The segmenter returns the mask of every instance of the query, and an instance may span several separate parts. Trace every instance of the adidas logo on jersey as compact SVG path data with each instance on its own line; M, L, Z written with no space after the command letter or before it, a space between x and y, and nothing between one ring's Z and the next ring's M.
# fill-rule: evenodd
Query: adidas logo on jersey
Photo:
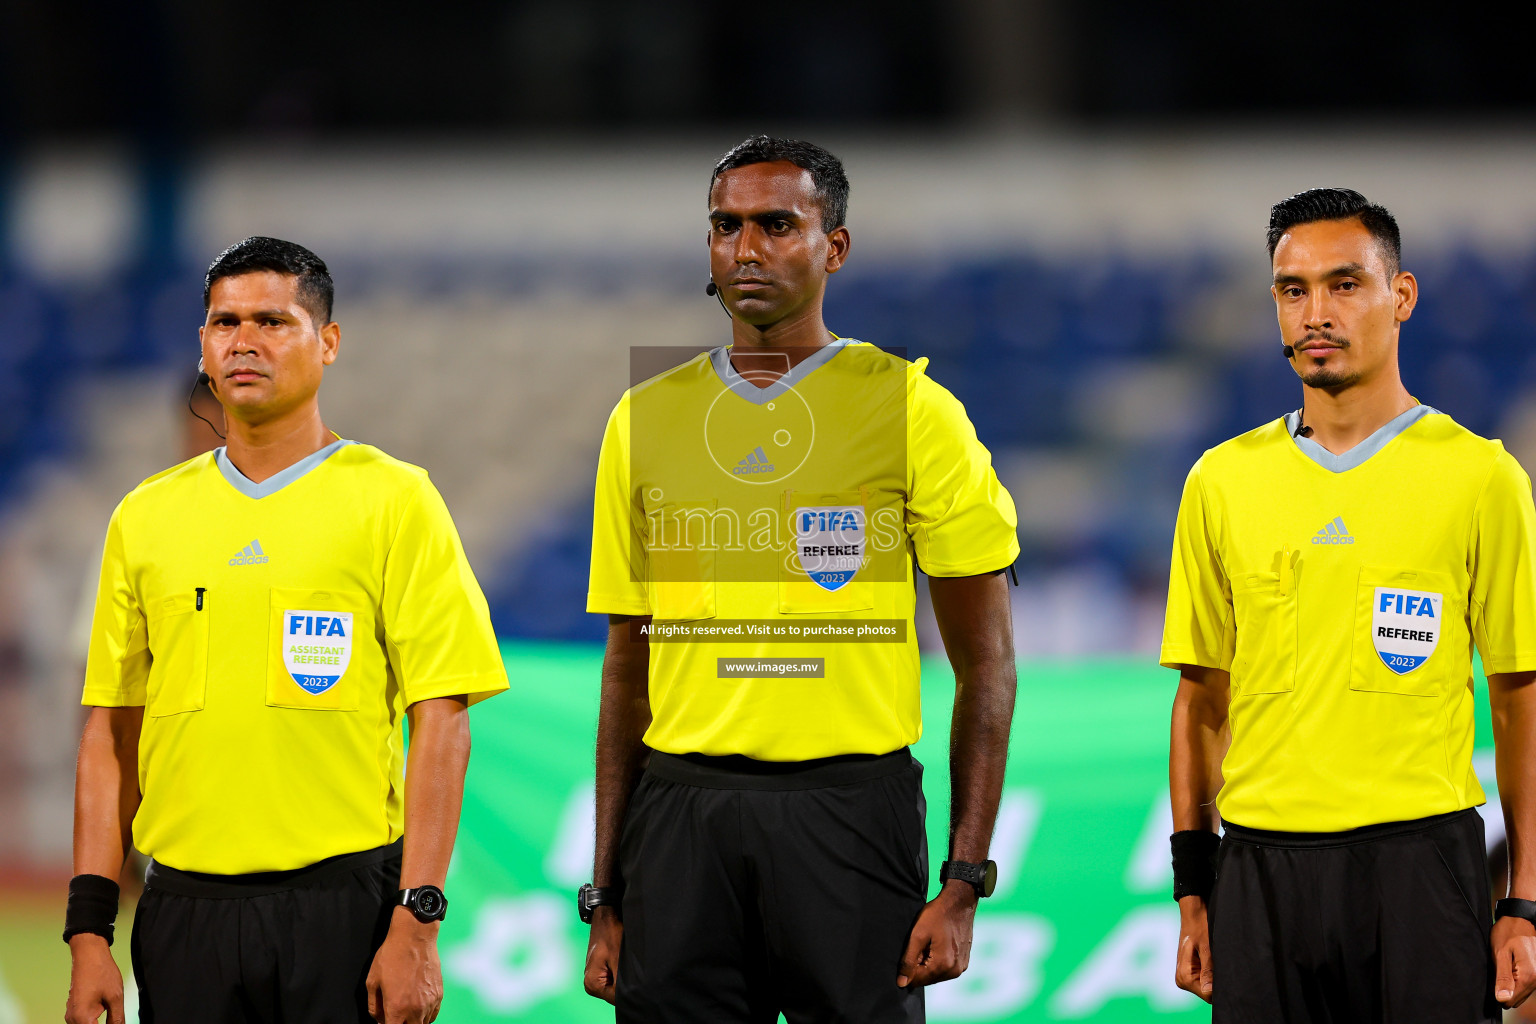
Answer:
M1351 544L1355 543L1355 538L1350 534L1341 517L1336 517L1323 528L1317 531L1312 540L1313 545L1330 545Z
M735 475L740 476L774 472L775 466L769 460L761 446L757 446L730 471Z
M267 563L269 559L261 547L259 540L254 540L234 556L227 561L230 566L235 566Z

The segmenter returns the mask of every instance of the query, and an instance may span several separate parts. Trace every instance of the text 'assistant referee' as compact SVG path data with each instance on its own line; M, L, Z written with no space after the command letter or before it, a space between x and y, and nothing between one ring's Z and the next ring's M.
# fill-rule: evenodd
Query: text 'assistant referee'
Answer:
M1372 636L1375 649L1387 667L1397 674L1405 674L1419 667L1434 653L1440 636L1443 607L1443 595L1436 593L1376 587L1373 601Z
M283 617L284 633L282 649L285 667L297 685L309 694L318 695L334 687L346 672L352 653L353 613L347 612L299 610L286 610Z

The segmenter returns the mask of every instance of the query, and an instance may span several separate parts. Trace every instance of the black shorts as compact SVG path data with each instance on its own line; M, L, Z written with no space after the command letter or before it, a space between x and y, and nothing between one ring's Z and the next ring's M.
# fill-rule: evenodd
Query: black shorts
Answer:
M333 858L299 870L228 876L179 871L151 862L133 925L131 948L143 1024L344 1024L368 1021L365 982L374 955L387 933L399 879L402 841L386 847Z
M1493 994L1495 975L1490 943L1491 911L1482 819L1471 809L1450 814L1335 833L1280 833L1248 829L1228 823L1219 853L1217 879L1209 907L1215 1024L1491 1024L1502 1018Z
M782 764L654 753L630 804L621 841L624 934L616 980L617 1020L622 1024L772 1024L781 1012L790 1024L837 1021L864 1024L909 1024L924 1021L922 989L896 986L900 960L927 895L928 865L920 764L905 749L879 757Z

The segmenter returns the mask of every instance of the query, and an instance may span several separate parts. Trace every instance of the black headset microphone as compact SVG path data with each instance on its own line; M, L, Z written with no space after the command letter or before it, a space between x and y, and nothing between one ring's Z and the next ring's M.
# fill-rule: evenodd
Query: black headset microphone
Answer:
M221 440L226 439L226 435L211 421L198 412L192 402L198 388L206 385L211 393L214 391L211 376L204 370L203 361L200 357L198 367L198 375L193 387L189 392L187 399L187 406L190 414L206 423Z
M1308 427L1301 421L1302 412L1298 409L1298 425L1293 436L1304 437L1311 437L1312 433L1312 428ZM1289 361L1294 357L1295 352L1294 347L1288 344L1282 344L1282 351L1285 358Z
M719 288L713 280L711 276L706 286L705 294L716 298L722 309L726 313L728 317L731 316L730 310L725 304Z

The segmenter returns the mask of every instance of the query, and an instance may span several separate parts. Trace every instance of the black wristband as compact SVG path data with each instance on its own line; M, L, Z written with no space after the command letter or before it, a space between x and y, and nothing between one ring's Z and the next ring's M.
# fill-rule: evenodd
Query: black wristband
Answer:
M1520 918L1536 924L1536 901L1510 897L1500 899L1495 903L1494 920L1509 916Z
M114 925L119 907L120 888L116 882L102 876L91 874L81 874L70 880L63 938L67 943L73 935L89 933L103 936L110 947L114 937Z
M1216 856L1221 837L1216 833L1203 830L1177 831L1170 837L1174 879L1173 895L1176 901L1191 894L1209 899L1216 877Z

